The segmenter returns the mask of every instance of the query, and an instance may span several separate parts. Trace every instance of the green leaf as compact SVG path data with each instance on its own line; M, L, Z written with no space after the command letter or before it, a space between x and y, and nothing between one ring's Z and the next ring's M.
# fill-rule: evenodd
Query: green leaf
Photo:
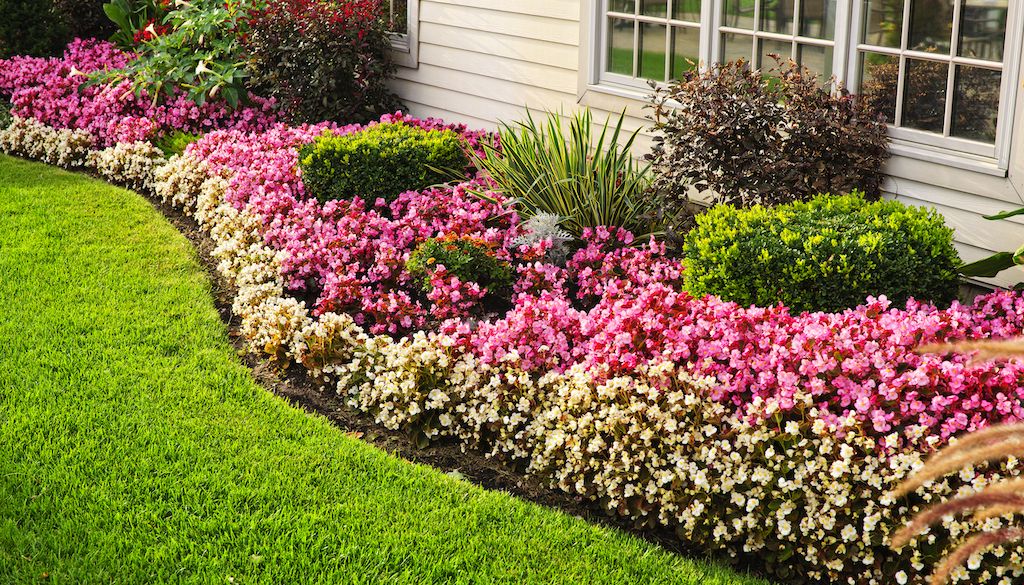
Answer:
M107 17L116 24L123 30L131 29L132 27L125 12L122 8L113 3L108 3L103 5L103 10Z
M988 216L984 216L985 219L990 220L999 220L1008 218L1020 215L1024 215L1024 207L1016 210L1001 212L1000 213Z
M994 277L1000 272L1012 267L1016 264L1014 254L1009 252L1001 252L979 261L964 265L959 268L959 272L965 276L974 277Z

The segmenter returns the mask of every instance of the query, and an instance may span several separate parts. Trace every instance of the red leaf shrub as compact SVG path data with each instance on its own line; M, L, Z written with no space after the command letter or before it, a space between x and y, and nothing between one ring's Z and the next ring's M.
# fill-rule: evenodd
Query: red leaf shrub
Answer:
M252 12L248 23L250 29L243 42L249 59L250 83L260 94L278 98L294 121L309 122L328 120L343 122L366 122L398 109L399 102L385 84L395 69L388 56L390 42L383 19L379 0L350 0L338 2L319 0L269 0L265 6Z

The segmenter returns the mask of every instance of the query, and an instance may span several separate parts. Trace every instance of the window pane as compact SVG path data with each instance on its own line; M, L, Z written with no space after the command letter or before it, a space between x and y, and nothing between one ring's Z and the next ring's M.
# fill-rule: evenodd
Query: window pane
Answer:
M946 54L950 52L953 18L953 8L954 0L911 0L911 17L910 24L909 49L923 51L932 51Z
M613 18L609 20L608 65L609 72L633 76L633 59L634 22L629 20Z
M954 98L953 136L993 143L995 142L1001 83L1001 73L997 71L973 67L957 67L957 75Z
M388 6L389 12L388 31L399 34L408 34L408 0L391 0L386 6Z
M964 0L959 41L959 56L996 61L1002 61L1005 42L1008 7L1008 0Z
M794 17L795 0L762 0L761 5L760 30L785 34L792 34Z
M666 81L666 60L667 26L644 23L641 25L640 52L640 70L637 76L647 79Z
M864 0L864 11L865 17L863 35L863 43L884 47L901 48L903 18L904 12L904 0Z
M760 59L759 68L766 72L773 70L778 68L778 62L770 55L777 55L784 65L791 59L792 43L764 39L760 41Z
M681 79L684 73L697 67L699 63L699 46L700 40L699 29L679 27L674 27L673 33L672 79Z
M673 18L677 20L699 23L701 18L701 0L674 0L673 5Z
M802 4L800 22L800 35L808 37L826 39L830 40L834 39L835 19L837 4L837 0L803 0Z
M668 11L667 0L640 0L641 5L640 9L640 13L648 16L667 17Z
M750 30L754 30L754 25L755 5L754 0L723 0L723 15L722 24L725 26Z
M903 110L902 126L940 133L944 130L946 91L949 69L949 65L945 63L921 60L907 59L906 76L904 83Z
M721 58L722 62L733 61L741 59L750 64L753 50L753 37L739 34L730 33L722 35L722 53Z
M876 53L862 53L860 59L860 92L872 107L885 116L888 123L894 124L897 98L897 90L899 78L899 58L895 56Z
M828 83L832 75L833 53L833 47L805 45L798 45L798 62L820 76L820 80L822 84Z
M609 6L609 10L613 12L617 12L631 14L635 14L635 0L610 0Z

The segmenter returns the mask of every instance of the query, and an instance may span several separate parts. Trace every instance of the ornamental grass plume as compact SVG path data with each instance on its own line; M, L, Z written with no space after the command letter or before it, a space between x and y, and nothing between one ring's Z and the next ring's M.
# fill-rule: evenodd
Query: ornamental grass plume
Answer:
M937 453L916 473L907 479L894 490L894 496L905 496L931 481L968 466L1010 458L1024 458L1024 423L995 426L966 435ZM1024 479L998 481L976 493L957 497L928 507L913 518L911 522L893 535L890 545L893 549L900 549L929 527L942 521L944 517L974 511L973 518L976 523L1012 514L1024 512ZM930 585L941 585L947 583L952 573L974 555L1010 542L1024 540L1024 527L1010 526L979 533L964 541L938 564L930 579ZM972 360L976 362L1024 357L1024 338L998 341L970 341L922 346L919 353L975 352Z

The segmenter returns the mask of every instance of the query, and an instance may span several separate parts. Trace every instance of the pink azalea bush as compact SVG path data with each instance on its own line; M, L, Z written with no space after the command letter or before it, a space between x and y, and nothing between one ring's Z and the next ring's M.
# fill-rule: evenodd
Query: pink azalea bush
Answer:
M16 57L0 61L0 96L9 99L12 104L12 114L24 118L33 118L52 127L85 130L92 134L100 147L152 139L173 130L200 133L219 128L234 128L253 131L264 128L277 118L273 101L251 96L252 106L232 110L224 102L209 102L201 107L187 100L183 94L168 98L154 104L151 96L135 95L127 82L111 86L85 85L91 72L105 69L122 67L133 57L105 41L78 39L70 43L62 56L53 58Z

